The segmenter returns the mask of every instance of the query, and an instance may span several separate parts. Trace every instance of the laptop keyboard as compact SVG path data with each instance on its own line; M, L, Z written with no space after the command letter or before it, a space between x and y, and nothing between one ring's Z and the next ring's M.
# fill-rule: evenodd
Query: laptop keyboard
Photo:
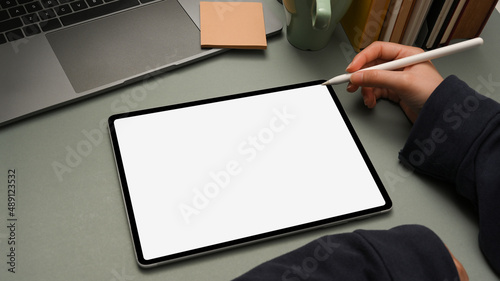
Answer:
M0 0L0 44L2 44L53 30L99 17L146 3L151 2L156 0Z

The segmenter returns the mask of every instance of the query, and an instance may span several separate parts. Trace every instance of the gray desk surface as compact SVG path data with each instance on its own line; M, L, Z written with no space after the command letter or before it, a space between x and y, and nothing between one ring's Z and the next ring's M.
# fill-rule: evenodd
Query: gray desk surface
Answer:
M148 270L141 270L136 264L105 120L114 113L147 108L318 79L324 79L342 73L354 54L341 28L337 27L329 47L317 52L303 52L289 45L284 34L270 39L267 51L235 50L155 78L43 114L0 129L0 280L7 280L207 280L227 280L237 276L262 262L300 246L322 235L352 231L356 229L384 229L403 224L422 224L433 229L464 264L472 280L498 280L486 263L477 246L477 221L466 202L454 194L451 186L404 170L397 161L397 153L403 145L411 127L398 107L384 100L373 110L365 109L359 94L346 93L344 84L335 88L363 143L394 202L394 209L388 214L325 229L312 231ZM457 55L436 60L435 65L444 76L456 74L480 92L500 101L500 38L498 34L500 15L495 11L483 33L485 43L482 47ZM7 203L7 174L9 169L15 169L17 184L15 218L16 274L8 273L9 237ZM284 22L282 7L275 1L266 2ZM66 167L59 176L54 169Z

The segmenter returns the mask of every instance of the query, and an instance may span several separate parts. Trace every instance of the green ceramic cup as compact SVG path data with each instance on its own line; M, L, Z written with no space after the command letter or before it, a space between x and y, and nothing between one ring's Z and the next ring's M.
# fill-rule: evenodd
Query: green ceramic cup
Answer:
M283 0L283 4L285 11L287 24L286 32L288 41L294 46L300 49L313 51L322 49L327 45L337 24L347 11L352 1L353 0Z

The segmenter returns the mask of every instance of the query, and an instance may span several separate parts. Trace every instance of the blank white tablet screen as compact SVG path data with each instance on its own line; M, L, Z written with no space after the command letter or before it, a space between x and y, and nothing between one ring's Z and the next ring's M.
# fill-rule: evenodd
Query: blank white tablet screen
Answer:
M145 259L152 259L259 234L381 206L386 203L382 195L326 87L318 85L272 93L188 107L119 119L114 123L138 233Z

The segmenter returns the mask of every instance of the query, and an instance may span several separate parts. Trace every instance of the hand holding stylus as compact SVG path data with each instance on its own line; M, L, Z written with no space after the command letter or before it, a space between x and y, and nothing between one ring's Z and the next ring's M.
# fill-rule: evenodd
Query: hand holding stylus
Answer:
M375 65L362 70L362 71L367 70L375 69L384 70L396 70L405 67L434 59L445 56L453 54L473 48L483 44L483 39L478 37L470 40L465 41L455 44L425 52L420 53L388 62L381 64ZM350 81L351 73L348 73L334 77L323 84L324 85L331 85L345 83Z
M347 67L346 71L350 73L350 82L347 87L348 92L355 92L359 87L363 88L361 92L366 106L373 108L376 104L377 99L383 98L388 99L399 104L412 122L415 121L421 109L433 90L444 80L428 58L422 62L416 63L412 63L407 66L400 66L394 69L402 71L394 71L374 68L373 65L380 65L386 63L406 61L408 57L415 57L415 55L431 53L432 56L437 55L431 51L426 53L419 48L385 42L375 42L355 56L351 64ZM473 41L472 47L482 44L482 38L466 41L467 42ZM463 47L459 45L458 51L454 49L454 53L464 50ZM436 53L442 57L442 53ZM467 46L471 49L471 44ZM394 67L395 63L391 65Z

